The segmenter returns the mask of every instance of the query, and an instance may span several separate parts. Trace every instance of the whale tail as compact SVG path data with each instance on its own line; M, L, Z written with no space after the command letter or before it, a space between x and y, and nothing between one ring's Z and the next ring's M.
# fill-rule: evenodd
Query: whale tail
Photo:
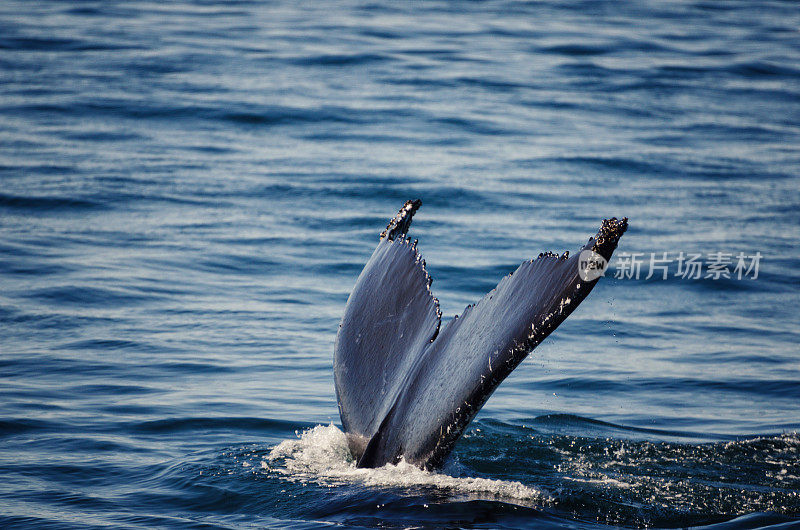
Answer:
M544 253L520 265L517 270L502 279L496 288L442 328L440 305L430 290L431 279L415 244L407 236L412 217L422 203L418 200L406 202L381 235L378 245L361 273L348 300L336 340L334 355L334 378L340 414L351 451L361 467L377 467L403 459L426 469L440 465L474 416L509 373L573 311L594 287L627 227L627 218L604 220L597 234L573 256Z

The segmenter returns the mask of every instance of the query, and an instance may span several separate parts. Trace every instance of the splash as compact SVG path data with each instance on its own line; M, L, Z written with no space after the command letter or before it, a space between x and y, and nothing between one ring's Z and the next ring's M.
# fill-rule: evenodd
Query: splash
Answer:
M497 480L470 476L452 476L459 473L459 465L451 462L445 469L444 473L425 471L402 460L396 465L389 464L379 468L358 468L348 449L345 434L333 424L326 426L320 425L302 432L297 439L284 441L273 448L267 458L261 462L262 468L277 472L294 481L310 481L323 485L361 484L369 487L384 488L432 488L456 494L486 498L544 502L550 497L547 493L516 481Z
M481 421L461 439L456 459L437 472L424 471L405 462L374 469L358 468L350 455L344 433L333 425L321 425L307 430L265 452L257 449L245 455L254 472L304 486L312 484L326 488L344 487L345 495L365 488L369 493L384 491L404 497L422 497L421 503L434 499L438 507L458 505L460 501L494 501L560 517L613 525L671 527L716 524L743 517L743 529L795 520L800 511L800 473L800 434L789 433L715 442L691 443L579 436L536 432L524 427ZM388 511L373 515L381 518L402 517L404 512ZM475 476L474 468L498 479Z

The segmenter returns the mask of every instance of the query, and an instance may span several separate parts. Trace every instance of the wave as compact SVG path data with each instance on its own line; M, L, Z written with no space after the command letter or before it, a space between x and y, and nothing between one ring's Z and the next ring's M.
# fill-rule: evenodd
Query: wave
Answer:
M58 210L74 210L97 209L104 208L102 204L94 201L65 197L31 196L24 196L4 194L0 194L0 208L20 209L37 211Z

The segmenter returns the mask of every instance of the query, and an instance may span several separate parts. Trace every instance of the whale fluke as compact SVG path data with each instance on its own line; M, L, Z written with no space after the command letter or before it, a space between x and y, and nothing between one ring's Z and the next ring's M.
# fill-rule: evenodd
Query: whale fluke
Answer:
M599 275L588 274L578 264L588 254L609 260L627 226L627 218L604 220L596 236L573 256L542 253L537 259L524 262L516 270L502 279L495 289L440 329L441 315L438 301L430 291L431 280L414 242L407 237L412 218L422 201L407 201L383 232L375 250L360 275L347 302L334 350L334 380L341 419L351 450L360 467L378 467L401 459L424 468L439 467L458 439L500 382L579 305L598 281Z

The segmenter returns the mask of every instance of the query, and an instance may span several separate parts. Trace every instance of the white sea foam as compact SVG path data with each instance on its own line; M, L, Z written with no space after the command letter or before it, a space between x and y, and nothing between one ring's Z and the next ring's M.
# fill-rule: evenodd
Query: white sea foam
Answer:
M311 481L328 485L359 483L371 487L429 487L445 490L451 493L502 499L545 501L549 496L542 491L515 481L507 481L465 476L454 476L445 473L425 471L403 461L395 465L388 465L374 469L357 468L348 450L345 434L333 424L326 426L320 425L305 431L297 439L287 440L274 447L266 460L262 462L262 467L283 474L290 480Z

